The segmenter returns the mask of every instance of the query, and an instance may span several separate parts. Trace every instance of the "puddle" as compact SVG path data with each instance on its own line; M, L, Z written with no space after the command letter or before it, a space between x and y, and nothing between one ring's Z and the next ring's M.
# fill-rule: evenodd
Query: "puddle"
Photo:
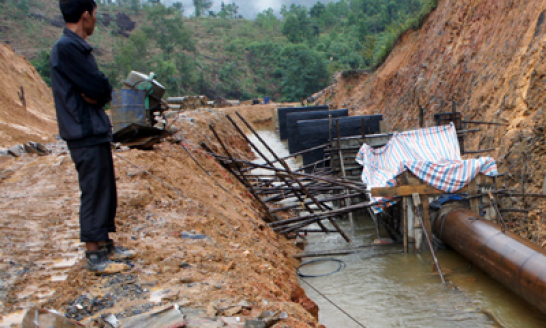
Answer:
M52 268L55 269L66 269L70 268L74 266L78 260L77 256L72 258L59 260L55 261L56 263L52 265Z
M52 276L51 277L51 281L53 282L66 281L68 277L68 275L54 275Z
M24 316L25 312L24 310L16 312L15 312L5 316L0 320L0 327L9 327L13 324L21 324L22 320Z

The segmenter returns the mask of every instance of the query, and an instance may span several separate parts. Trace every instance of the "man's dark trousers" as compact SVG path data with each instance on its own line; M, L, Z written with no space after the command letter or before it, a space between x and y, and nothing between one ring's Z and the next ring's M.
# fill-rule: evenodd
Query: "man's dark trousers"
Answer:
M78 173L81 193L80 220L80 236L82 242L96 242L108 240L108 232L116 232L115 220L117 201L116 183L111 148L109 143L102 143L97 145L88 146L80 148L71 148L70 152Z

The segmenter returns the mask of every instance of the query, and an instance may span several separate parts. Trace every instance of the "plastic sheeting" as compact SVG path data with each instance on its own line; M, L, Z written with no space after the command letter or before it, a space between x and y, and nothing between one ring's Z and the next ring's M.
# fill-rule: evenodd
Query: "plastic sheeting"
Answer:
M447 193L459 191L480 173L489 176L494 176L498 174L496 164L492 157L483 157L478 159L462 160L454 124L448 125L395 133L391 139L385 146L375 149L363 143L355 160L363 166L362 181L372 188L391 186L396 186L396 176L408 169L422 180L434 187Z

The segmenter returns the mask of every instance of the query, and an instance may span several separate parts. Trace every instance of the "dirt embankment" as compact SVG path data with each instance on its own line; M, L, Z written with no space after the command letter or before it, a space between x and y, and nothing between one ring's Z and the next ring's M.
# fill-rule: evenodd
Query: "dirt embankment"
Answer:
M0 147L10 147L16 144L32 141L41 142L54 140L54 135L58 133L57 128L52 94L50 89L33 66L25 58L18 55L7 45L0 44ZM22 86L27 106L25 107L20 97Z
M84 266L82 245L79 241L79 190L76 170L63 143L48 143L53 152L46 156L25 154L20 157L0 157L0 258L0 326L17 319L17 312L34 305L58 310L84 322L90 318L89 314L111 313L126 317L145 312L162 304L176 303L187 309L208 309L217 308L217 314L256 317L264 310L283 310L289 316L274 327L317 327L318 308L306 295L298 283L295 268L299 263L290 256L299 251L292 242L278 235L265 225L256 203L243 186L214 160L201 151L200 143L204 142L216 152L222 153L221 147L209 130L209 124L213 124L223 140L237 157L253 160L250 148L225 118L226 112L233 114L236 109L254 125L266 124L272 120L275 105L266 105L216 110L198 110L180 114L173 126L179 132L150 151L118 150L114 154L118 191L117 233L114 238L122 245L136 250L138 254L127 273L103 278L87 273ZM50 91L27 61L15 55L6 46L0 46L0 71L2 75L0 91L0 120L1 141L7 146L30 140L43 141L57 132ZM18 99L17 90L22 85L25 89L27 110ZM244 299L251 307L232 307Z
M295 267L299 263L290 256L299 251L292 242L276 234L264 224L259 208L245 189L212 159L199 151L199 143L204 141L215 151L221 152L208 127L212 122L228 147L239 157L252 159L249 147L225 119L225 113L214 110L199 110L180 116L173 127L181 129L175 136L158 145L151 151L127 150L114 153L118 190L117 241L139 252L128 274L104 278L88 274L84 269L82 246L79 242L78 214L79 194L76 171L68 153L58 148L49 156L26 155L19 158L3 157L0 167L3 177L0 183L2 187L0 252L3 259L1 270L3 279L0 313L5 314L36 304L66 312L81 296L101 301L106 297L115 301L98 312L121 314L127 316L146 311L154 304L150 299L154 292L166 294L164 302L182 303L186 306L205 309L214 301L219 309L246 300L253 306L236 315L257 316L261 311L281 309L290 316L275 326L316 327L318 309L298 284ZM255 106L238 110L253 123L273 113L274 106L266 106L257 112ZM206 239L187 239L190 234L204 234Z
M333 86L322 95L320 102L328 102L335 108L349 107L351 115L366 114L383 114L388 131L417 128L419 124L419 106L423 107L427 126L433 125L433 114L451 111L453 101L466 120L504 122L509 124L501 126L467 125L469 129L481 128L480 132L470 133L465 145L466 150L473 150L494 148L495 150L480 156L493 156L499 162L499 171L509 173L505 180L508 188L520 191L523 185L527 193L542 193L546 174L545 118L546 56L546 1L506 0L462 1L440 0L437 9L430 14L420 30L405 32L384 64L375 73L368 75L343 77L339 75ZM544 201L528 200L524 205L520 198L510 198L502 204L509 208L529 208L531 203L538 210L530 214L528 219L520 214L514 228L522 235L544 246L546 222L542 213L546 208ZM531 177L522 179L522 173L531 174Z

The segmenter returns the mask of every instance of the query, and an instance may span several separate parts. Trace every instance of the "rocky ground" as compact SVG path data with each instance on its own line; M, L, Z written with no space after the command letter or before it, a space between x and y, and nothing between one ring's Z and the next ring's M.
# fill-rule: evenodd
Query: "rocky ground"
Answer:
M199 143L204 141L215 151L221 152L207 125L214 123L222 138L238 157L253 159L249 147L225 119L225 112L213 109L181 113L173 126L177 133L149 151L118 149L114 153L118 193L117 232L114 238L122 245L138 251L137 258L129 262L131 269L126 273L105 277L96 276L84 270L83 249L79 239L78 213L79 193L76 171L66 147L60 142L47 144L53 152L45 156L25 154L17 158L9 156L0 157L1 188L0 217L0 275L0 313L8 323L9 315L35 305L57 310L85 323L101 314L110 313L121 318L136 315L173 302L187 309L195 309L210 317L217 315L256 317L264 310L282 310L289 316L273 327L317 327L318 308L306 295L298 283L295 268L299 263L290 256L299 251L292 242L278 235L264 225L258 207L244 188L211 158L202 152ZM239 111L252 123L258 125L271 121L274 105L229 109ZM235 306L243 300L248 306Z

